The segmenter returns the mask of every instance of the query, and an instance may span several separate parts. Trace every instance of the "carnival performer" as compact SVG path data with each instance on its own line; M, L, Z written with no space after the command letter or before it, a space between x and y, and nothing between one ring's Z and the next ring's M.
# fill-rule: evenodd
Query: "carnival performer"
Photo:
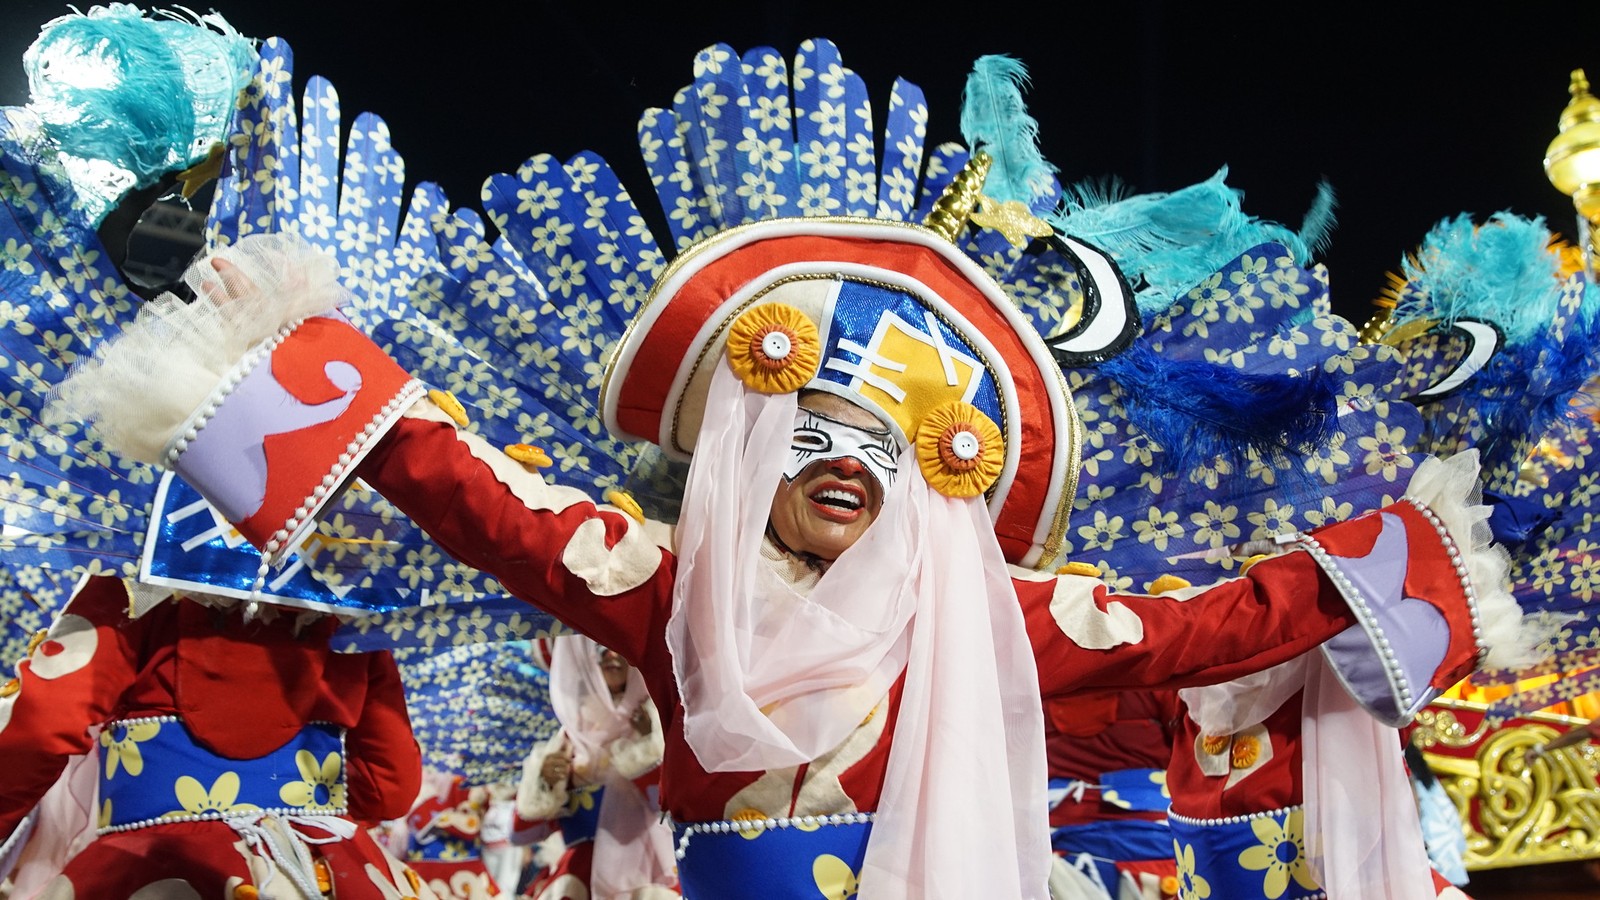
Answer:
M346 602L302 571L251 597L258 555L237 545L191 489L142 464L105 457L71 423L43 424L45 383L103 335L102 326L134 315L135 293L95 231L104 221L137 219L135 188L195 187L211 177L200 164L221 140L257 58L252 44L216 15L146 15L121 3L47 24L28 56L33 98L27 107L0 109L0 235L6 244L0 293L17 318L0 336L6 360L5 558L8 575L32 587L67 585L49 629L40 631L0 694L0 756L10 765L0 801L0 875L24 851L14 896L132 897L155 894L224 897L434 897L425 884L375 843L362 826L404 814L418 788L420 754L409 727L400 677L388 652L335 653L333 635L348 617L369 612L367 588L351 590ZM326 257L296 275L334 283L338 268Z
M517 795L517 817L527 821L552 821L561 854L538 874L526 894L535 898L586 897L634 900L676 896L677 877L670 830L663 824L657 801L657 782L664 743L659 715L639 674L620 654L578 634L551 640L549 654L551 699L563 728L528 755Z
M364 827L403 814L419 788L420 754L409 730L398 674L387 653L335 654L327 643L338 622L329 616L312 623L268 608L248 622L239 601L198 595L177 596L130 620L130 596L119 578L90 578L21 665L0 706L0 753L9 765L0 829L12 847L28 839L27 816L72 758L98 746L101 762L95 807L83 813L99 834L43 889L42 896L130 897L154 884L185 885L198 895L237 898L269 895L319 897L324 890L355 897L433 896L367 834Z
M424 769L421 792L406 817L406 844L402 858L438 896L447 900L486 900L507 895L489 872L483 856L481 835L489 803L489 790L485 787L468 787L460 775Z
M202 484L218 464L263 466L265 492L219 504L274 558L354 474L397 504L452 554L631 662L665 714L661 803L673 819L684 895L907 897L1043 897L1049 859L1041 698L1098 689L1165 688L1231 679L1293 659L1332 639L1328 657L1382 696L1403 672L1402 713L1476 666L1480 651L1515 643L1499 576L1472 537L1471 467L1426 464L1429 490L1360 517L1293 536L1295 550L1257 563L1244 575L1162 596L1111 590L1096 574L1050 574L1063 542L1083 433L1056 354L999 284L958 247L986 165L976 154L923 226L909 223L916 195L886 189L875 212L817 218L762 218L773 205L718 186L711 211L752 216L742 226L686 243L610 353L601 404L609 431L691 458L675 530L553 483L469 431L464 410L429 400L358 331L324 314L278 320L283 336L225 379L199 419L162 422L128 401L155 389L102 380L122 341L63 388L63 399L108 435L131 423L177 452L167 461ZM719 47L700 59L695 97L740 116L760 103L713 104L726 90L760 92L769 81ZM239 278L224 278L220 291L200 291L195 315L227 320L273 309L278 301ZM340 401L345 411L308 431L256 400L269 388ZM1433 624L1439 641L1411 649L1386 638L1403 599ZM563 224L561 209L493 206L504 232L525 237L544 214ZM846 72L822 43L807 43L794 72ZM582 193L602 169L589 158L571 183L577 214L605 207ZM1085 249L1062 244L1105 292L1114 279ZM595 222L615 258L639 232L607 231L617 205ZM453 255L481 285L493 248ZM902 94L895 123L911 141L917 120ZM674 151L721 152L696 136ZM570 277L544 289L563 298L580 283ZM1099 310L1121 313L1115 293L1100 294ZM560 325L582 346L578 319ZM529 164L523 185L550 169Z

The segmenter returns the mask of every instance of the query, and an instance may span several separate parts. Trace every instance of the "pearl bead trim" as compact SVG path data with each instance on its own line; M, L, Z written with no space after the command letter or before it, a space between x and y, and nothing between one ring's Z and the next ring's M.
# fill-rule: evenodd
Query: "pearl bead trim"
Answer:
M303 317L285 325L242 358L225 378L214 387L210 395L179 429L168 445L165 455L166 467L171 469L191 442L195 440L223 402L238 386L250 372L294 331L307 317Z
M1168 817L1190 825L1199 826L1213 826L1245 823L1258 818L1285 815L1303 809L1300 804L1274 810L1260 811L1244 814L1211 819L1189 817L1178 813L1174 810L1168 810Z
M1314 537L1308 534L1300 534L1299 542L1316 560L1335 585L1364 629L1376 641L1386 676L1401 710L1410 709L1414 698L1411 688L1388 636L1383 632L1360 590L1351 582Z
M763 819L731 820L676 824L682 830L675 856L680 859L685 858L691 837L697 833L755 832L759 834L770 829L801 827L808 830L827 825L844 825L869 824L875 820L875 813L860 812L853 813L792 817L771 817Z
M313 491L302 502L293 515L275 532L262 549L262 556L251 593L258 594L265 584L271 570L272 562L277 555L338 485L342 484L368 450L376 435L401 412L425 393L425 386L413 378L382 407L356 436L352 438L338 458L333 469L328 472Z
M1412 498L1404 498L1411 503L1435 529L1446 549L1454 570L1462 586L1468 610L1474 644L1477 649L1477 662L1481 664L1491 649L1485 645L1477 596L1468 571L1466 559L1454 537L1448 532L1439 516L1423 502Z

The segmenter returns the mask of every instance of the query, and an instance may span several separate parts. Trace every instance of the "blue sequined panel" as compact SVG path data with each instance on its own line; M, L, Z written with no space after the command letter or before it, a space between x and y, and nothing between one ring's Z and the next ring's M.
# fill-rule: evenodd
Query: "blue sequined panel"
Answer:
M1175 815L1169 816L1180 882L1180 896L1228 898L1232 900L1315 900L1326 896L1312 876L1306 856L1302 810L1297 807L1242 819L1198 821Z
M199 744L176 718L151 718L110 723L100 734L100 830L124 830L173 821L228 818L265 813L308 815L343 815L346 811L346 776L342 729L326 724L306 725L292 741L261 757L245 760L223 758Z
M692 900L751 896L756 892L765 900L815 900L819 897L855 897L872 823L858 822L849 824L793 824L788 827L692 833L685 844L685 825L674 825L675 841L680 850L679 873L683 896Z

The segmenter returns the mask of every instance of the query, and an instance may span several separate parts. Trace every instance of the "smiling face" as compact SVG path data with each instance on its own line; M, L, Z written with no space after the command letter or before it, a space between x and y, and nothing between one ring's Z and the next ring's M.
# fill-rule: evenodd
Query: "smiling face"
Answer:
M856 542L876 518L882 504L887 481L892 481L896 464L895 440L871 412L831 394L813 392L801 396L789 465L773 499L769 522L779 542L794 552L832 561Z

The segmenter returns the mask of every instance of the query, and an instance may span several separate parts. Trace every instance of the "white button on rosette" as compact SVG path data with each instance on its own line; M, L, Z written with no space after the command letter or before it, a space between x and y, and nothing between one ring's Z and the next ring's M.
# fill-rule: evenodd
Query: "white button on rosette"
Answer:
M969 431L960 431L950 437L950 449L954 455L963 460L971 460L977 458L981 450L981 443L977 435Z
M792 351L792 343L788 335L780 331L774 330L765 335L762 341L762 351L768 359L775 361L787 359Z

